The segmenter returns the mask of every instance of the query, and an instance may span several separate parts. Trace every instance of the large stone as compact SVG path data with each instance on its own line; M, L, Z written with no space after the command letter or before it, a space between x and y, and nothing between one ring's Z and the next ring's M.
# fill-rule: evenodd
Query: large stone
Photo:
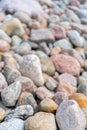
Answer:
M40 108L42 111L49 112L55 112L57 110L58 106L53 100L49 98L46 98L40 102Z
M2 100L5 106L10 107L16 106L15 105L20 95L21 91L21 85L19 81L17 81L11 84L7 87L2 90L1 95Z
M33 130L57 130L57 125L56 127L55 119L54 115L50 113L40 112L38 113L37 113L33 116L28 118L25 123L25 130L30 130L28 129Z
M20 63L20 71L22 74L22 75L27 77L31 79L35 84L36 85L38 85L39 86L44 84L44 80L42 74L41 67L39 59L36 55L32 54L31 55L27 55L23 57L23 59Z
M12 119L15 118L24 119L28 118L28 117L33 115L34 112L32 106L30 105L23 105L16 107L16 108L7 114L5 120L8 120L12 118Z
M59 54L51 57L54 64L58 72L63 73L69 73L73 75L79 75L81 70L81 67L78 61L74 58L70 56L62 54Z
M54 42L54 36L52 32L48 29L39 29L35 30L31 30L31 34L30 39L35 42L45 42L43 41L50 42Z
M60 105L56 113L56 120L58 125L60 129L61 130L84 130L86 126L86 120L84 115L82 111L76 102L77 101L71 100L67 101L63 101Z
M24 121L20 119L15 119L17 118L13 119L8 120L10 121L5 121L1 123L0 124L0 130L24 130Z

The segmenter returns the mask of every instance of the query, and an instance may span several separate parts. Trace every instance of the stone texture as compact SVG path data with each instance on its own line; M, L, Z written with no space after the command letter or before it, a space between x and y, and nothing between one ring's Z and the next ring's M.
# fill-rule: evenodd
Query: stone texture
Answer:
M28 117L33 115L34 112L32 106L30 105L23 105L16 107L16 108L7 114L5 120L7 120L15 118L23 119L23 120L28 118Z
M83 82L79 84L77 91L80 93L82 93L86 95L87 97L87 82Z
M10 107L16 106L15 105L20 95L21 91L21 85L19 81L17 81L11 84L7 87L2 90L1 95L2 100L5 106Z
M29 92L34 93L36 88L35 87L35 86L32 80L27 77L21 76L15 79L17 80L14 81L20 81L22 87L22 91L25 92Z
M86 121L85 117L83 113L76 102L77 101L71 100L67 101L63 101L60 105L56 113L56 120L58 125L60 129L61 130L74 130L72 129L77 130L79 129L80 130L84 130L86 125Z
M18 104L18 106L23 105L31 105L34 109L36 111L38 106L36 101L34 97L31 93L27 92L22 92L18 100L17 106Z
M63 102L63 101L68 100L68 95L64 92L56 92L53 97L52 99L59 105Z
M42 111L49 112L55 112L57 110L58 106L52 99L46 98L44 99L40 102L40 108Z
M53 25L50 27L52 32L53 32L54 35L57 40L60 39L66 38L66 34L65 29L61 26L57 25Z
M69 96L73 94L77 91L77 88L71 85L67 82L61 82L58 86L57 91L61 91L64 92Z
M11 20L6 22L5 24L4 22L0 28L6 32L9 36L13 35L17 35L21 37L25 32L21 23L17 18L15 18L11 19ZM9 28L10 28L10 29L9 30Z
M30 130L28 129L35 130L57 130L57 125L56 127L55 119L54 115L50 113L40 112L38 113L33 116L28 118L25 123L25 130Z
M79 62L74 58L70 56L61 54L57 54L59 55L52 56L51 58L58 72L63 73L69 73L73 75L79 75L81 70L81 68Z
M5 78L3 74L1 72L0 75L0 91L2 91L2 89L6 88L8 86Z
M77 81L76 77L75 77L72 75L68 73L64 73L60 75L59 76L59 82L67 82L73 86L77 86Z
M5 31L0 29L0 39L7 41L9 43L11 43L11 39L7 34L6 32L5 34Z
M0 122L2 122L6 115L6 113L4 109L0 108Z
M55 94L50 91L45 87L40 87L36 90L36 94L39 99L42 100L46 98L52 98L54 95Z
M54 40L54 36L50 30L46 29L39 29L35 30L31 30L31 36L30 37L32 41L37 42L43 42L44 41L49 42L53 42Z
M73 45L75 45L77 47L83 47L85 40L84 38L80 36L79 32L76 31L76 30L72 30L68 32L68 36Z
M5 52L10 50L10 44L7 42L3 40L0 40L0 51Z
M24 130L24 121L20 119L10 119L9 121L5 121L0 124L0 130Z
M39 86L44 84L44 80L42 74L41 67L39 59L36 55L32 54L31 55L27 55L23 57L23 59L20 63L20 71L22 74L22 75L27 77L31 79L35 84L36 85L38 85Z

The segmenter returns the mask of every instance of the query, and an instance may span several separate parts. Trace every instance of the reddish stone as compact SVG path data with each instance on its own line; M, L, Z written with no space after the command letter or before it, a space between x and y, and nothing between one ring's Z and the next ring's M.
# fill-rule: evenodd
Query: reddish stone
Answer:
M58 25L53 25L52 24L51 29L56 39L61 39L66 38L66 33L64 28Z
M77 0L71 0L70 5L75 6L79 6L80 4L81 3Z
M0 51L7 52L5 51L9 51L10 47L10 44L3 40L0 40Z
M71 56L62 54L57 54L59 55L52 56L51 58L58 72L63 73L69 73L73 75L77 75L76 76L80 74L81 68L80 64L79 63L76 59Z

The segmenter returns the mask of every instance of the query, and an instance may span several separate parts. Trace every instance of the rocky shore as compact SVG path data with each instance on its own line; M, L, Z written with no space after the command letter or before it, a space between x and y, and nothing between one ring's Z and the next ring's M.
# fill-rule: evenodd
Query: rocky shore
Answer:
M0 130L87 130L87 67L87 0L31 0L20 1L14 0L1 0L0 3Z

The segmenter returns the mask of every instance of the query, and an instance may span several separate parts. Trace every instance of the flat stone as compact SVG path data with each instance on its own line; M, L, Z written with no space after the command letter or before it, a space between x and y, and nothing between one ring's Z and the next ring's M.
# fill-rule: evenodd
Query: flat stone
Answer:
M8 86L7 82L3 74L1 72L0 75L0 91L1 91Z
M4 119L6 115L6 114L5 110L0 107L0 121L1 123Z
M50 30L48 29L39 29L35 30L31 30L31 36L30 37L31 41L39 43L37 42L54 42L54 36Z

